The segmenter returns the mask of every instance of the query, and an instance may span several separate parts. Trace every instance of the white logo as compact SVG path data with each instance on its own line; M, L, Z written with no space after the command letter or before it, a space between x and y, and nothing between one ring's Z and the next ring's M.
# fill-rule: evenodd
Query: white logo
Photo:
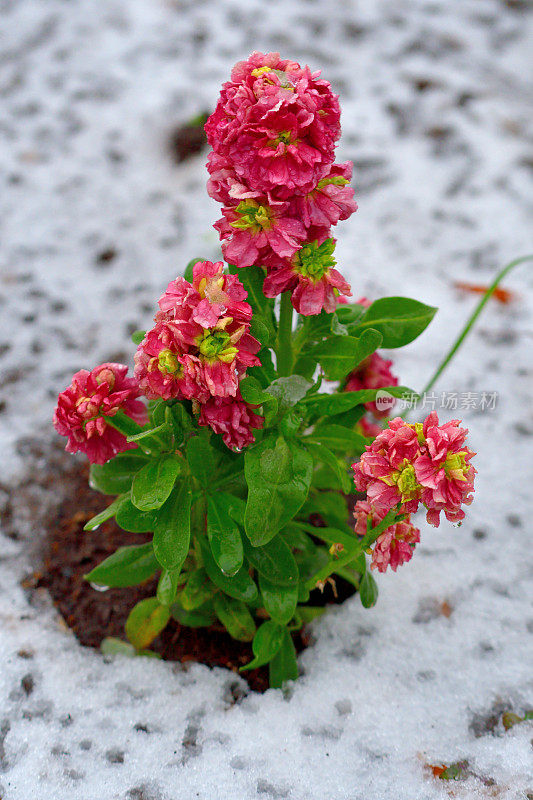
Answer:
M379 412L386 412L390 410L393 406L395 402L395 398L391 394L384 390L378 390L375 400L376 407Z

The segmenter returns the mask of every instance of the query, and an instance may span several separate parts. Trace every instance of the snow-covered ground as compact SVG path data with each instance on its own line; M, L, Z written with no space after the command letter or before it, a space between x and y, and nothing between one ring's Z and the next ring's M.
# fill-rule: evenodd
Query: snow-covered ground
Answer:
M213 105L233 62L255 49L274 50L323 70L340 94L344 110L339 159L354 159L359 213L338 228L338 260L356 295L406 294L440 307L440 313L422 338L394 356L402 382L419 390L471 309L476 298L458 294L453 281L488 282L506 261L532 250L530 177L533 164L527 127L532 112L530 3L525 0L203 0L0 0L0 328L2 496L26 472L33 439L47 440L55 397L77 369L112 359L131 361L130 331L149 325L156 297L193 255L217 256L217 238L210 227L219 210L205 193L204 155L177 167L169 156L168 139L175 126ZM530 505L532 421L528 364L532 346L530 265L521 266L506 282L520 297L508 307L491 302L470 340L436 387L436 393L458 391L459 410L442 410L443 418L461 416L469 427L479 473L475 501L462 528L423 529L423 541L410 565L381 577L378 607L365 612L356 597L315 625L316 643L299 658L304 675L285 697L279 690L235 699L235 675L197 665L188 668L146 659L105 661L98 653L81 648L60 623L49 602L31 606L18 582L34 566L30 555L41 533L27 508L19 539L0 537L0 797L4 800L190 800L271 800L431 800L444 797L521 799L533 796L531 722L503 731L500 713L507 707L520 714L533 705ZM465 761L474 776L463 782L439 782L424 765ZM468 409L462 392L498 392L496 410ZM452 615L439 613L445 600Z

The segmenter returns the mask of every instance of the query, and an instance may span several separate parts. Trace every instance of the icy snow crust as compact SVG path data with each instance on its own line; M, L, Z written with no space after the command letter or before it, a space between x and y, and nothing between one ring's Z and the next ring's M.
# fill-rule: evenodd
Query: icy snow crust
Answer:
M54 399L75 370L108 360L132 360L131 330L149 326L156 298L193 255L216 259L220 250L211 226L219 211L205 193L204 156L177 167L166 146L172 128L213 105L233 62L255 49L273 50L320 68L342 96L344 133L338 159L354 159L359 213L338 228L338 259L357 296L408 295L441 307L435 322L420 340L393 356L403 383L419 389L476 301L452 288L454 279L484 284L509 260L532 249L527 191L532 163L525 126L531 114L531 86L526 83L531 55L531 20L526 0L327 2L130 0L122 2L0 0L1 335L3 491L25 473L33 437L49 438ZM303 676L287 693L244 694L245 684L227 671L144 660L108 659L79 646L44 598L31 604L18 583L33 567L31 552L41 533L28 508L20 508L19 540L3 535L0 560L0 796L6 800L190 800L269 800L431 800L438 797L523 799L533 792L531 722L502 731L501 709L521 713L533 705L530 512L531 421L527 369L531 348L531 270L525 265L506 282L521 298L507 308L491 302L470 341L437 386L440 391L499 391L499 405L493 412L442 411L442 418L461 416L470 429L479 475L475 502L462 528L423 529L422 542L409 566L379 577L380 597L377 608L366 612L355 597L314 626L315 644L299 658ZM466 760L475 776L464 782L438 782L424 766ZM443 600L453 609L449 619L438 611Z

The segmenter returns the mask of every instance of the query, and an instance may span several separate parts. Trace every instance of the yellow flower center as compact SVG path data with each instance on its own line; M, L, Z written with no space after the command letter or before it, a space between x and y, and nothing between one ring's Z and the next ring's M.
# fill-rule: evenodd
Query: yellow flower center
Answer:
M416 497L419 491L422 487L417 481L414 467L406 458L400 469L393 471L390 475L380 478L383 482L390 486L396 485L401 497L401 502L406 502Z
M272 213L268 206L260 205L252 200L240 202L236 209L241 218L230 223L232 227L243 230L250 229L255 233L259 233L262 230L269 230L272 226Z
M177 357L170 349L163 349L158 355L157 359L159 371L172 375L178 375L182 369Z
M466 451L462 451L457 453L449 453L446 458L444 465L445 473L447 477L458 481L465 482L467 481L466 473L469 468L469 466L465 459Z
M316 241L304 245L295 255L293 264L295 272L309 278L314 283L319 281L328 273L330 269L336 267L336 262L333 256L335 245L333 239L328 239L319 246Z
M215 329L211 331L205 331L203 335L198 339L198 346L200 354L209 362L213 362L217 360L227 363L231 363L235 358L239 349L232 344L230 335L224 330Z

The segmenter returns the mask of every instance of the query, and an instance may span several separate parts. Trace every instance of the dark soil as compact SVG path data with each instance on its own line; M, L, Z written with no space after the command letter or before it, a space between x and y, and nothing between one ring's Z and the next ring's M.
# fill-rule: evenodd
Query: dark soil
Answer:
M195 119L185 124L178 127L172 131L169 142L170 152L175 163L179 164L197 154L201 152L207 144L207 140L204 129L205 122L210 114L204 112Z
M125 638L124 625L131 609L140 599L155 595L157 579L152 579L137 587L97 591L82 577L120 546L143 543L149 539L149 534L134 534L123 531L112 521L105 522L97 531L83 532L83 525L106 505L106 499L88 487L88 469L75 463L67 475L63 474L60 481L68 487L68 495L61 505L49 510L44 520L45 536L42 558L42 566L25 581L25 588L30 590L42 587L48 590L57 609L83 646L98 648L105 637ZM165 660L185 662L192 661L200 662L212 667L224 667L235 672L252 658L251 644L233 640L222 628L215 625L208 628L188 628L172 620L150 647ZM334 598L330 585L326 585L324 593L314 592L311 598L311 605L323 605L333 602L340 603L355 592L353 587L341 579L336 580L338 598ZM268 687L268 668L241 673L252 689L263 693ZM304 631L294 636L295 646L299 652L309 645L309 640Z

